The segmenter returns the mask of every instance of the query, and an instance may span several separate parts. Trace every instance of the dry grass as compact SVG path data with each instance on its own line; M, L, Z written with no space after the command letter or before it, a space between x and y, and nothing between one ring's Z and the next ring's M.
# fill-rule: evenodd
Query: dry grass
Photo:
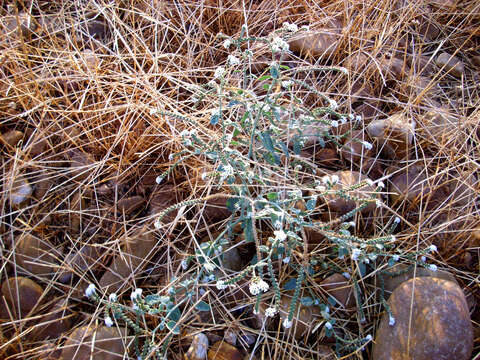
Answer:
M158 245L136 264L142 270L124 279L119 295L139 286L153 292L164 292L173 277L183 277L180 261L194 250L194 242L211 237L223 224L211 222L199 208L185 208L165 232L156 232L152 224L156 213L147 211L160 188L154 178L172 164L167 155L180 149L179 133L191 124L150 114L152 107L194 118L212 138L216 130L208 124L212 102L194 108L190 98L196 85L210 81L215 67L229 55L218 40L218 34L238 35L242 24L247 23L251 35L264 36L287 20L319 30L330 25L335 18L343 26L336 51L323 59L295 56L293 63L300 65L341 65L350 69L349 77L336 77L306 70L308 83L336 100L344 113L356 112L367 103L376 111L365 113L366 122L401 111L416 120L417 129L410 158L399 162L376 157L383 170L382 178L402 172L417 163L429 170L420 188L443 189L433 195L391 203L383 215L366 221L361 236L374 235L395 214L404 220L398 238L405 253L437 243L440 250L435 262L455 275L471 301L472 321L478 335L480 315L477 307L479 260L478 160L480 156L479 64L473 58L480 55L480 4L476 1L458 1L458 6L440 8L439 1L379 1L375 0L303 1L113 1L55 1L21 1L19 9L34 13L29 30L13 26L0 32L0 127L2 134L14 129L24 133L16 147L3 143L2 164L1 228L3 241L0 280L22 275L31 278L44 288L44 302L30 314L0 323L0 329L8 338L0 344L0 357L14 359L38 357L45 352L46 342L29 338L31 327L59 299L66 299L69 311L64 314L76 327L101 322L103 309L87 303L82 295L87 283L97 282L115 256L129 256L124 247L125 236L140 231L154 233ZM209 287L205 299L214 305L211 316L199 316L194 309L185 309L182 318L182 336L173 338L168 359L182 359L192 333L210 331L221 339L226 329L259 336L255 346L241 348L254 349L258 359L318 358L316 341L299 342L283 334L281 325L275 331L253 330L239 299L250 305L254 301L245 294L219 294ZM199 177L208 165L200 155L182 164L166 182L174 186L173 202L200 197L211 192L211 186ZM25 234L34 234L49 248L57 263L48 275L33 274L20 265L15 254L15 240ZM375 297L364 299L366 323L357 325L356 318L337 313L346 339L374 333L381 309ZM11 206L8 200L12 185L22 173L39 194L42 187L49 189L19 209ZM448 109L457 122L440 136L434 135L421 115L440 104ZM433 65L433 58L444 50L461 58L466 68L460 80ZM146 205L131 214L122 214L117 202L134 194L146 198ZM69 261L67 257L91 246L101 253L85 266ZM394 55L406 64L399 71L389 70L384 61ZM374 294L371 274L359 284L364 294ZM358 67L347 61L357 54L364 54L365 62ZM426 23L438 30L436 37L423 36ZM252 249L237 239L242 256L252 255ZM298 94L312 107L320 101L305 93ZM95 19L101 25L93 38L87 31ZM358 166L341 161L337 168L358 170ZM350 354L350 358L369 358L370 346L366 352ZM51 348L62 349L62 339L49 341ZM319 255L332 245L324 242L315 250ZM73 273L70 282L60 281L65 270ZM311 291L323 297L321 287L311 287ZM314 337L325 342L324 335L319 329ZM290 274L279 274L280 282L286 282ZM425 76L427 88L423 89L419 75ZM157 336L159 346L166 336ZM158 320L146 319L154 327ZM424 72L425 63L433 68Z

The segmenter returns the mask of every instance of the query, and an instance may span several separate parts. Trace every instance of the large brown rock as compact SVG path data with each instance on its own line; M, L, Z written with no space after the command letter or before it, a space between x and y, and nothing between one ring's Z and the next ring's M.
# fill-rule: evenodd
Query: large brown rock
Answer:
M53 275L56 262L55 252L48 240L39 238L29 233L25 233L17 238L15 242L15 258L19 268L36 275L43 276Z
M324 199L330 211L338 215L342 215L356 208L360 203L353 200L344 199L332 194L324 196ZM363 181L369 179L365 176L357 171L350 171L349 170L334 172L331 176L337 175L339 179L338 183L332 186L333 191L342 189L346 189ZM373 194L375 189L371 186L368 185L360 189L354 190L349 192L349 195L360 198L369 198ZM362 211L362 213L368 213L373 211L377 205L373 202L366 206Z
M464 72L464 65L460 59L448 53L442 53L438 55L435 61L436 65L441 68L450 73L456 77L461 77Z
M129 236L125 236L123 240L124 244L123 251L115 256L112 263L100 280L100 286L106 290L108 287L108 292L116 292L129 281L133 280L132 276L142 271L148 262L148 260L153 254L153 249L157 242L153 233L142 230L138 230Z
M470 359L473 346L473 332L469 314L469 309L464 295L460 287L453 282L431 277L423 277L408 280L394 290L388 302L395 321L393 326L389 324L389 314L384 314L377 331L373 351L372 360L433 360L465 360Z
M325 279L320 283L320 287L326 292L326 295L333 297L337 302L344 309L349 309L355 306L355 300L352 283L348 283L350 282L342 275L337 273L330 276Z
M331 21L328 27L326 27L317 31L302 31L296 34L288 41L290 50L303 56L322 57L330 57L336 53L340 36L340 31L342 24L337 21Z
M99 360L115 360L123 359L126 351L122 338L122 333L116 329L103 326L96 329L92 326L87 325L77 329L71 334L65 343L60 359L65 360L69 360L73 359L78 360L88 360L92 359Z
M304 336L308 336L310 331L312 330L312 325L320 314L320 309L316 306L304 306L298 301L296 310L294 311L294 315L292 321L292 327L285 329L287 328L282 327L285 333L293 337L298 340ZM280 303L279 312L282 324L287 318L290 308L292 298L288 296L282 296Z
M404 158L412 147L413 139L415 130L415 126L414 122L409 120L405 113L397 113L385 119L372 121L367 127L367 131L371 137L377 139L379 146L388 157L394 159L400 159Z
M37 341L49 339L57 339L65 332L69 330L71 326L71 322L68 316L68 303L66 299L61 299L54 304L41 318L35 320L34 330L29 334L29 338Z
M30 279L23 277L12 277L2 283L1 294L5 298L9 311L5 311L3 299L0 304L1 308L1 318L9 318L10 314L14 316L17 319L22 319L34 309L40 303L40 299L44 291L42 287Z

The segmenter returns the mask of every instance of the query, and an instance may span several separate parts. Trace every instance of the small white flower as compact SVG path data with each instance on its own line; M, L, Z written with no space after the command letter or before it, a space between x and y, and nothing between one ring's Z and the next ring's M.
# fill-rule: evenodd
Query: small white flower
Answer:
M208 175L205 171L203 174L202 172L201 178L204 182L205 181Z
M270 111L271 109L270 105L268 104L264 104L264 106L262 108L263 111L266 112Z
M436 245L432 244L431 246L430 244L429 251L430 252L437 252L438 250Z
M340 67L338 68L343 74L347 75L349 74L348 69L347 69L344 67Z
M109 301L111 302L115 302L117 301L117 297L116 293L111 293L109 296Z
M223 43L223 47L226 49L227 49L232 45L232 41L230 39L226 39Z
M333 328L332 324L331 323L327 321L325 324L325 327L330 330Z
M183 259L181 262L181 266L184 271L188 269L188 263L186 259Z
M154 227L158 230L161 229L162 226L161 221L160 223L157 219L154 223Z
M331 178L331 184L337 184L339 181L339 176L335 175L332 175Z
M370 179L366 179L365 181L368 186L373 186L373 181Z
M310 29L311 28L307 25L302 25L300 29L305 31L309 31Z
M108 327L112 327L113 325L113 321L110 316L109 316L105 318L104 321L106 326Z
M279 37L275 37L272 41L272 51L275 52L284 51L288 51L289 49L289 44Z
M190 136L190 131L188 130L183 130L182 132L181 130L180 136L184 137L186 136Z
M286 80L281 82L281 86L284 88L288 88L293 85L294 82L290 80Z
M272 307L270 307L265 310L265 316L268 317L274 317L277 313L278 312L276 308Z
M366 341L371 341L372 339L372 335L368 334L365 338Z
M347 123L347 118L343 116L340 118L340 122L343 124Z
M395 242L396 240L396 236L394 235L392 235L390 236L392 241Z
M274 230L275 239L281 242L285 240L287 237L286 233L282 230L276 230L275 232Z
M284 262L282 263L288 264L290 262L291 258L288 256L289 257L285 257L282 261Z
M156 178L156 182L157 184L161 184L163 182L164 178L164 176L157 176Z
M247 50L243 53L249 58L253 58L253 52L251 50Z
M361 254L361 250L356 248L355 247L352 251L351 258L352 260L357 261L359 257Z
M353 221L351 221L346 224L351 227L355 227L356 225L357 224Z
M253 314L255 315L259 315L260 312L258 312L260 311L254 308L253 310Z
M426 260L426 256L422 255L424 256L421 256L421 260L422 262L426 262L427 258Z
M249 287L250 293L253 295L257 295L261 293L261 292L265 292L268 291L269 287L268 283L265 282L265 281L258 277L254 277L251 281Z
M288 318L286 318L283 322L282 324L285 329L291 328L293 324L293 322L288 320Z
M357 115L355 119L357 122L363 121L362 120L362 116L361 115Z
M214 73L214 78L217 79L222 78L225 73L225 68L223 67L217 67Z
M213 263L207 261L207 262L204 263L203 266L204 267L206 271L211 272L215 269L215 267Z
M434 264L430 264L428 267L429 270L436 272L438 269L438 267Z
M85 291L85 295L88 299L89 298L96 294L96 289L95 285L91 283L92 284L89 284Z
M216 288L219 290L223 290L227 288L228 286L224 283L226 282L222 280L218 280L216 284Z
M346 279L350 279L351 277L351 275L347 272L343 272L342 274Z
M384 206L383 205L382 201L378 199L375 201L375 203L377 208L380 207Z
M325 186L319 185L315 187L315 189L321 192L327 191L326 190Z
M354 114L350 114L348 115L350 120L354 120L355 118Z
M295 32L299 31L298 30L298 26L297 25L293 23L291 24L288 22L284 22L283 24L283 28L288 31Z
M396 254L392 256L392 258L396 263L398 261L400 257L398 257L400 256Z
M170 161L173 161L174 158L174 154L172 153L170 153L168 157L169 162Z
M374 147L373 146L370 142L366 141L362 141L361 143L363 146L364 147L368 150L370 150Z
M389 318L389 326L394 326L395 324L395 319L394 317L390 315Z
M401 219L397 216L398 217L395 217L394 221L396 224L400 223Z
M132 292L130 297L133 302L134 300L134 302L139 299L141 298L142 293L142 289L138 288L136 289Z
M334 110L336 110L338 107L338 103L334 100L330 99L329 102L329 107Z
M385 186L385 184L381 181L377 183L377 186L381 188L384 188Z
M227 60L228 64L232 66L237 65L241 64L240 63L240 60L236 57L232 55L229 55L227 58Z
M331 126L337 128L339 125L338 121L334 120L331 121Z
M149 112L150 115L154 115L158 113L158 109L155 108L151 108Z

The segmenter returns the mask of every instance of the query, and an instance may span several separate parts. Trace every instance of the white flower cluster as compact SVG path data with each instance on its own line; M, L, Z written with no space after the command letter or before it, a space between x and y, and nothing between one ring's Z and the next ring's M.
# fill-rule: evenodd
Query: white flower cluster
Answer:
M135 302L135 301L140 299L142 294L142 289L138 288L136 289L132 292L130 296L131 300Z
M268 317L274 317L277 313L278 312L276 308L272 307L270 307L265 310L265 316Z
M108 296L110 297L108 298L110 302L116 302L117 300L117 295L116 293L112 293Z
M286 318L283 322L282 324L285 329L288 329L292 327L293 323L292 321L288 320L288 318Z
M85 291L85 295L88 299L96 294L96 288L94 284L89 284Z
M214 73L214 78L217 79L218 79L222 78L225 73L225 71L226 71L224 67L217 67Z
M366 141L361 141L362 146L366 148L364 149L370 150L374 147L373 146L370 142Z
M357 261L359 258L361 254L362 253L360 249L356 248L353 248L352 250L351 259L355 261Z
M435 272L439 269L438 268L435 264L430 264L428 267L428 269L434 272Z
M329 102L329 106L332 110L336 110L338 107L338 103L334 100L330 99Z
M232 44L232 40L230 39L226 39L223 43L223 47L226 49L228 49Z
M111 317L109 316L107 316L104 320L106 326L108 327L112 327L113 325L113 321Z
M259 277L257 276L253 278L252 279L249 286L249 290L252 295L257 295L261 293L261 292L265 292L268 291L269 287L268 283L267 283Z
M289 49L289 44L281 38L279 37L275 37L272 41L271 46L272 44L272 50L273 52L288 51Z
M284 88L288 88L294 84L295 83L291 80L285 80L281 82L281 86Z
M237 65L241 64L240 63L240 60L236 57L232 55L228 55L227 59L227 63L232 66Z
M223 290L227 288L229 286L224 283L226 282L222 280L218 280L216 284L216 288L219 290Z
M390 315L389 318L389 326L394 326L395 324L395 319L394 317Z
M291 24L288 22L284 22L283 24L283 28L288 31L293 32L297 32L299 30L297 25L293 23Z
M204 263L203 266L207 272L211 272L214 271L215 267L213 263L207 261L207 262Z
M287 237L286 233L282 230L276 230L275 232L274 230L275 240L282 242L287 239Z
M322 183L326 185L329 184L333 185L338 183L340 179L338 179L340 178L336 175L327 176L329 175L322 177Z
M428 250L430 252L437 252L438 250L436 245L432 244L432 246L431 244Z

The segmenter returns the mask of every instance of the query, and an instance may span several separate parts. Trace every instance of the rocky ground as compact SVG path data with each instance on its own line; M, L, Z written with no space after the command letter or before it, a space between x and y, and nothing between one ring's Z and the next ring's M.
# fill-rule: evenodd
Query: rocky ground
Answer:
M211 305L208 311L182 308L179 333L169 339L168 359L336 359L340 353L344 359L474 359L479 352L479 185L480 106L479 101L480 60L480 7L476 1L435 0L343 1L155 1L16 1L0 8L0 130L2 178L1 246L0 359L90 359L135 358L133 335L120 320L110 327L104 326L104 307L86 299L85 291L91 282L102 295L114 292L128 305L133 289L141 287L145 293L166 295L170 286L187 278L195 266L185 269L183 261L195 253L196 246L214 239L231 215L223 198L169 212L160 231L153 224L159 212L182 201L208 195L213 184L201 177L208 165L200 155L184 162L159 184L156 178L177 161L171 155L181 151L180 131L186 127L180 120L159 116L150 110L160 108L198 120L214 137L216 129L208 124L211 103L192 103L192 86L207 83L229 54L218 34L237 36L246 22L251 36L266 36L286 22L310 27L289 40L290 53L280 59L291 68L304 68L306 83L336 100L342 112L354 114L360 120L340 125L333 131L343 139L340 148L329 142L321 147L313 136L300 156L319 167L323 174L338 175L340 189L367 178L386 185L378 196L386 206L366 208L354 218L356 234L374 237L397 217L400 221L395 231L399 261L392 269L379 261L363 272L357 263L333 259L327 268L318 267L310 280L310 292L329 305L335 329L348 344L341 344L331 335L319 305L300 304L291 329L282 328L292 295L287 288L291 273L278 274L283 290L279 316L265 320L265 308L255 315L247 281L230 290L219 291L213 284L192 285L197 295ZM219 271L234 275L250 263L256 251L238 228L229 235ZM319 209L323 220L333 219L354 209L355 202L324 197ZM272 60L263 44L254 43L251 71L259 77ZM322 255L331 245L323 235L312 231L306 234L309 252ZM348 70L348 77L312 70L310 66L342 66ZM320 99L307 91L296 94L307 106L319 106ZM160 346L170 334L166 328L153 336ZM153 315L141 320L152 329L160 322ZM251 91L258 91L263 85L259 80ZM417 252L429 248L423 260ZM268 231L259 235L267 242Z

